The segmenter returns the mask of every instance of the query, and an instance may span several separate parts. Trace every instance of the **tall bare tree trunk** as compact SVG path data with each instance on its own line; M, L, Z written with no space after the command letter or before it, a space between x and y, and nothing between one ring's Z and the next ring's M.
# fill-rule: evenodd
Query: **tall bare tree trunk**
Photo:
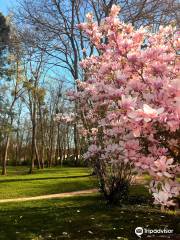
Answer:
M35 151L36 159L38 166L37 164L39 170L41 167L39 154L37 146L36 136L35 138Z
M10 132L7 132L7 139L5 145L5 149L3 158L2 171L2 175L6 175L7 172L6 169L7 162L8 152L10 140ZM14 98L13 102L10 108L10 112L12 112L13 107L16 100L16 98ZM10 126L12 126L13 122L13 118L11 115L10 120Z
M35 125L33 122L32 127L32 135L31 150L31 164L29 172L31 174L33 171L35 163L34 164L35 160Z
M6 175L7 172L6 168L7 162L8 150L10 141L10 137L8 134L5 146L4 157L3 158L2 171L2 175Z
M79 156L78 151L79 153L78 148L78 139L77 130L77 126L75 122L74 127L74 149L75 163L76 167L78 164Z
M41 168L44 169L44 160L45 152L44 145L44 140L42 144L43 144L42 146L41 159Z

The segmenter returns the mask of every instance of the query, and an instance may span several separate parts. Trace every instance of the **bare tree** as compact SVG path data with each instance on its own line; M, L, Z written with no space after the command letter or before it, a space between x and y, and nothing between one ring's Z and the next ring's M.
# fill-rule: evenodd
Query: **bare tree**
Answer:
M44 100L45 92L42 86L41 85L41 81L44 76L45 68L45 56L44 52L40 51L39 51L35 48L31 47L33 46L26 45L26 42L23 42L24 46L25 57L24 58L24 70L26 74L25 77L24 88L26 89L27 93L28 94L23 95L22 98L24 102L25 102L30 114L31 123L32 125L31 146L31 165L29 173L30 172L31 174L34 168L35 160L36 160L38 164L38 168L41 168L40 158L37 143L37 121L38 105Z
M6 128L5 139L5 143L3 159L2 164L2 175L6 175L6 165L8 156L8 152L10 141L10 135L13 128L13 122L15 117L14 108L17 101L21 96L24 92L22 76L21 63L22 52L21 51L21 43L18 41L17 36L16 29L14 29L12 25L11 28L10 39L9 46L10 50L9 54L9 58L11 63L9 67L9 75L10 77L12 82L9 83L9 89L7 90L11 91L9 99L9 105L7 110L7 114L6 123L9 126Z
M44 54L48 55L48 59L46 63L50 68L54 67L59 70L59 74L63 75L66 74L66 79L70 80L76 90L77 86L75 80L80 78L85 80L85 75L79 67L79 62L83 59L91 55L95 52L94 46L90 44L88 39L78 28L78 24L85 21L86 13L91 12L93 13L98 23L100 23L104 17L107 17L113 4L117 4L121 5L121 12L120 17L123 21L132 23L136 27L143 25L152 25L157 28L161 23L165 25L173 21L178 25L179 23L179 0L19 0L19 4L14 14L15 20L17 23L22 40L25 44L33 48L37 49ZM75 123L73 132L74 142L74 152L75 160L77 163L80 150L79 146L81 140L78 134L77 123ZM51 137L48 144L50 161L52 156L54 139L53 135L56 135L52 118L51 121L51 132L47 134ZM32 115L34 119L37 112L37 106L32 107ZM74 107L74 111L77 112L78 106L78 102L75 102ZM39 105L39 112L42 118L41 108ZM54 112L54 106L52 106L52 112ZM60 126L58 126L58 131L60 131Z

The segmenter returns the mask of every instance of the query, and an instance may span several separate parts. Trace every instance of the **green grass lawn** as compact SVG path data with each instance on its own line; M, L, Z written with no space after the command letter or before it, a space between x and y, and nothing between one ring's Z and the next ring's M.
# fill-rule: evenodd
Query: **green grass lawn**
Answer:
M85 240L92 239L102 240L125 239L133 240L138 239L134 233L134 229L138 226L154 229L155 228L160 228L164 229L166 227L173 230L178 234L178 217L173 215L162 213L156 208L151 208L145 205L131 205L119 207L112 206L108 206L102 198L97 193L96 195L76 197L72 197L63 199L59 199L35 201L19 203L3 204L0 205L0 239L5 240L33 240L51 239L55 240L60 239ZM154 240L158 239L156 236ZM177 238L170 238L174 240Z
M87 168L69 168L65 167L61 168L60 167L52 168L41 170L35 170L33 174L28 174L28 167L8 167L8 176L0 176L0 199L23 197L43 195L49 194L66 192L79 190L90 189L95 187L97 182L94 177L90 176L91 170Z
M159 208L151 205L150 200L151 198L146 187L142 185L135 185L130 188L130 196L128 201L121 206L108 206L100 194L96 194L87 196L71 197L67 198L11 203L0 203L0 240L44 240L49 239L56 240L60 239L83 240L113 240L118 239L135 240L139 238L134 235L134 229L139 226L151 229L157 228L165 229L163 228L173 229L176 234L180 233L180 219L178 215L173 213L162 213ZM8 172L8 176L0 176L0 199L7 198L11 198L49 194L71 191L75 191L97 187L97 181L95 177L90 176L91 169L85 168L60 168L60 167L42 170L37 170L31 175L27 174L28 170L26 167L9 167ZM160 239L156 236L153 238L142 237L142 239ZM169 238L166 237L162 239L180 239L175 237Z

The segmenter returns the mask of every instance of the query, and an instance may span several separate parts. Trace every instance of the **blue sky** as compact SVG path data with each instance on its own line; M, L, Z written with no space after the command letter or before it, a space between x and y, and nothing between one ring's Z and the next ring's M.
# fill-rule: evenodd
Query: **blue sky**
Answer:
M13 4L14 6L16 2L16 0L0 0L0 12L1 12L5 15L7 15L8 12L8 8L12 8Z
M0 0L0 12L4 13L2 14L6 16L8 13L11 8L12 10L14 6L18 6L17 5L18 0ZM70 81L72 77L71 76L68 71L67 73L64 68L61 72L62 77L63 76L65 75L68 80L70 79ZM53 73L49 73L52 75L53 75Z

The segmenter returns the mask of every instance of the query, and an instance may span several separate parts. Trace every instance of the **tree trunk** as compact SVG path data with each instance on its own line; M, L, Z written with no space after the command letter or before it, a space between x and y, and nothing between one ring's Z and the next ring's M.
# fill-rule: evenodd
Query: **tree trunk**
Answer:
M41 157L41 168L44 169L44 159L45 153L44 155L45 151L44 146L44 141L43 143Z
M5 146L4 157L3 158L2 171L2 175L6 175L7 171L6 170L6 166L7 162L8 150L10 141L10 137L8 134Z
M41 167L39 154L37 146L36 137L35 139L35 151L36 159L38 166L37 164L39 170Z
M77 127L75 122L74 127L74 146L75 144L74 148L75 146L74 152L75 160L75 164L77 167L78 163L78 156L79 158L78 153L78 146L77 131Z
M34 123L32 123L32 136L31 151L31 164L29 172L31 174L33 171L34 167L35 163L34 165L35 159L35 136L36 138L35 134L36 136L35 131L36 131L36 127Z

